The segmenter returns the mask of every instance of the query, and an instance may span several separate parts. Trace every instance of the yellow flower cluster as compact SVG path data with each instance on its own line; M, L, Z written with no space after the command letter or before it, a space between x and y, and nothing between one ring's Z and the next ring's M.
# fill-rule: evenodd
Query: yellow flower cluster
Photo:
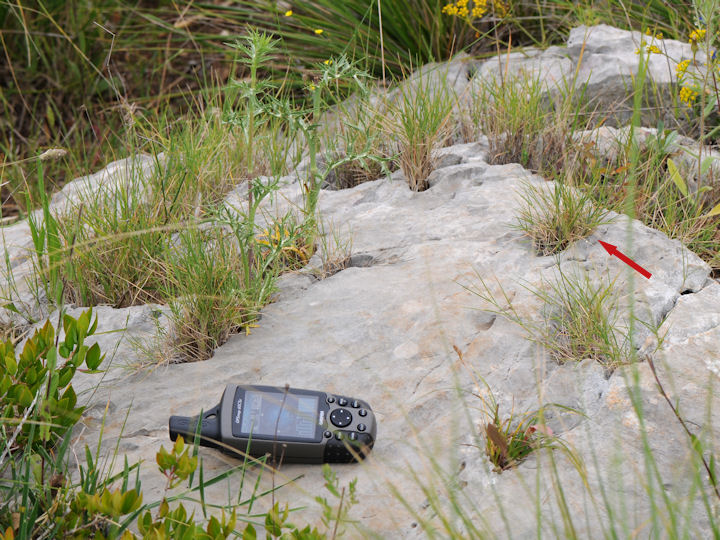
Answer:
M678 78L682 78L690 63L690 60L685 60L677 64L676 68L677 76Z
M680 100L685 103L689 106L697 99L698 93L692 89L688 87L682 87L680 91L679 96Z
M481 2L476 1L474 6L471 11L473 18L479 18L483 17L487 10L487 1L485 0L479 1Z
M644 47L645 51L652 54L661 54L662 52L658 46L654 44L654 40L656 39L660 40L663 39L663 35L661 32L653 33L648 27L645 31L645 35L649 36L652 40L651 44L647 44L645 40L643 39L640 44L640 47L635 50L635 54L640 54L640 53Z
M645 47L646 52L653 54L660 54L662 53L661 49L657 46L653 44L651 45L647 45L643 40L641 43L641 48L637 48L634 53L639 55L642 49L642 47Z
M704 38L706 34L706 29L694 29L691 33L689 37L689 43L696 43Z
M446 4L442 9L442 13L452 16L457 16L462 18L466 18L470 15L474 18L481 18L490 10L489 2L493 8L496 15L503 17L507 14L507 8L502 0L474 0L472 8L468 6L470 0L459 0Z
M650 37L651 41L649 46L645 40L640 41L640 46L635 50L635 54L640 54L644 47L646 52L648 52L651 54L663 54L659 47L655 44L655 40L663 38L662 32L654 32L647 27L645 30L645 35Z
M453 16L453 15L457 15L458 11L458 7L453 3L450 3L445 5L442 9L442 13Z

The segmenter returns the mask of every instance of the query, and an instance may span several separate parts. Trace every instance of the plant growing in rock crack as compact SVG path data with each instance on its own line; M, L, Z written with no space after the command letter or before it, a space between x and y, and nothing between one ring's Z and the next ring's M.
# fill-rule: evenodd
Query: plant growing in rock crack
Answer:
M564 250L568 245L577 240L589 236L599 226L608 222L606 210L593 202L593 198L589 191L575 188L557 180L551 184L542 184L524 183L521 194L522 203L515 227L523 232L530 238L537 253L543 256L552 255Z
M561 86L550 91L540 77L520 73L512 76L499 75L488 77L471 99L469 116L475 127L475 132L487 135L489 146L489 163L494 164L519 163L525 167L553 179L562 171L561 176L572 176L577 165L577 150L572 143L572 132L583 128L584 108L584 93L575 91L571 81L564 81Z
M561 448L573 458L571 450L545 425L544 419L547 411L554 407L577 413L575 409L547 403L536 410L522 414L516 414L513 408L508 415L500 415L500 407L488 382L468 366L460 349L454 345L453 347L461 363L471 374L475 382L475 391L471 394L480 400L486 420L482 429L485 436L485 453L498 473L516 466L536 450L543 448ZM485 391L480 390L481 385L485 387Z
M396 155L386 137L384 129L384 114L378 103L374 103L369 93L360 88L353 97L335 107L335 116L325 114L322 138L324 147L329 155L331 172L326 179L331 188L342 189L350 188L365 182L374 180L397 168L394 162ZM346 160L347 155L355 159ZM332 162L344 161L337 164Z
M582 276L570 275L560 271L558 280L551 283L549 292L543 291L539 293L548 308L546 317L547 327L546 334L553 344L552 353L561 362L591 358L611 368L625 362L628 356L627 339L617 327L617 293L615 289L615 280L594 284L587 273Z
M317 66L319 73L307 87L307 90L312 97L312 105L311 124L301 120L300 125L308 141L310 164L304 183L305 201L305 213L308 219L314 219L320 190L329 174L333 171L354 162L365 167L372 163L384 167L385 160L373 152L373 137L367 138L361 148L350 147L342 149L342 155L338 158L332 159L329 165L322 174L318 170L317 155L321 147L319 127L323 105L328 99L337 99L340 94L340 83L352 83L353 87L362 95L367 95L366 80L369 76L365 71L361 70L344 56L326 60Z
M175 245L160 264L164 278L162 293L169 300L173 328L169 336L175 353L183 360L198 361L211 357L215 349L226 341L230 334L247 327L256 319L260 308L267 302L267 298L273 289L274 273L259 272L257 266L248 278L240 253L248 247L239 248L232 232L216 227L206 228L189 228L180 232Z
M618 298L614 280L594 282L587 273L567 273L558 265L558 276L553 280L543 280L539 286L521 285L542 302L542 321L528 320L517 312L504 288L499 284L501 301L476 269L479 286L464 287L470 292L478 296L488 304L483 310L503 316L522 327L532 341L544 346L558 362L580 361L589 357L612 370L630 359L629 339L618 326L619 313Z
M352 247L352 235L350 230L344 237L331 221L327 231L325 225L321 220L319 227L319 233L320 243L318 251L320 256L321 267L312 269L313 275L319 279L324 279L333 275L349 266L350 262Z
M435 167L433 153L435 149L445 144L450 134L450 125L453 104L456 97L444 79L434 84L434 77L425 77L421 74L410 84L403 84L398 88L399 95L394 103L390 105L387 120L389 124L387 129L397 143L399 151L398 158L399 164L411 190L422 191L428 189L427 178Z

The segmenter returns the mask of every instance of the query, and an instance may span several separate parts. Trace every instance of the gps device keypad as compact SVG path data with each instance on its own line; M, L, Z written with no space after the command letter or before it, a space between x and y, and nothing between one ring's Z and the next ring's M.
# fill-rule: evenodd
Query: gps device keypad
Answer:
M340 408L332 411L330 415L330 419L331 423L337 427L343 428L347 426L351 423L353 418L351 413L346 409Z

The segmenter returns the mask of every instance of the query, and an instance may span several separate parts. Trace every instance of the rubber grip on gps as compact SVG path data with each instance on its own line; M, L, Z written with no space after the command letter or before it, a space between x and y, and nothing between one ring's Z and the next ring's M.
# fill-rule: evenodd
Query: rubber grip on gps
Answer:
M220 438L219 405L202 414L202 422L199 416L192 417L180 416L170 416L169 421L169 432L171 440L175 441L180 434L184 439L188 444L193 444L199 421L200 423L199 436L199 444L202 446L221 449L219 442Z

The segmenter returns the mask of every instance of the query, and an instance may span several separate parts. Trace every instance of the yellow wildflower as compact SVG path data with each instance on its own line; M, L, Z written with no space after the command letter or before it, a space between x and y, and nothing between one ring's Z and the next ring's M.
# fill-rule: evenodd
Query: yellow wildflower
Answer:
M447 4L443 7L442 12L448 15L456 15L458 11L458 10L457 6L453 3L448 3L450 4Z
M458 8L462 8L467 6L469 0L457 0L457 2L456 3Z
M460 8L459 7L458 14L461 17L467 17L467 16L469 13L469 11L467 7L464 6Z
M488 8L483 8L478 6L474 6L476 7L473 7L471 12L473 17L477 18L481 18L485 13L487 9Z
M288 10L285 12L285 16L288 17L292 16L293 15L293 11L292 10Z
M685 60L677 64L676 68L677 76L678 78L682 78L690 63L690 60Z
M324 61L324 64L327 65L331 65L333 61L331 60L333 59L328 59Z
M689 43L695 43L705 38L706 33L706 29L696 29L691 32L691 33L689 37Z
M661 50L655 45L650 45L646 47L647 52L651 53L660 54L661 52Z
M692 89L688 87L682 87L680 91L679 96L680 100L685 103L689 106L697 99L698 93Z
M322 34L324 30L322 29L315 29L314 32L317 36L318 35Z

